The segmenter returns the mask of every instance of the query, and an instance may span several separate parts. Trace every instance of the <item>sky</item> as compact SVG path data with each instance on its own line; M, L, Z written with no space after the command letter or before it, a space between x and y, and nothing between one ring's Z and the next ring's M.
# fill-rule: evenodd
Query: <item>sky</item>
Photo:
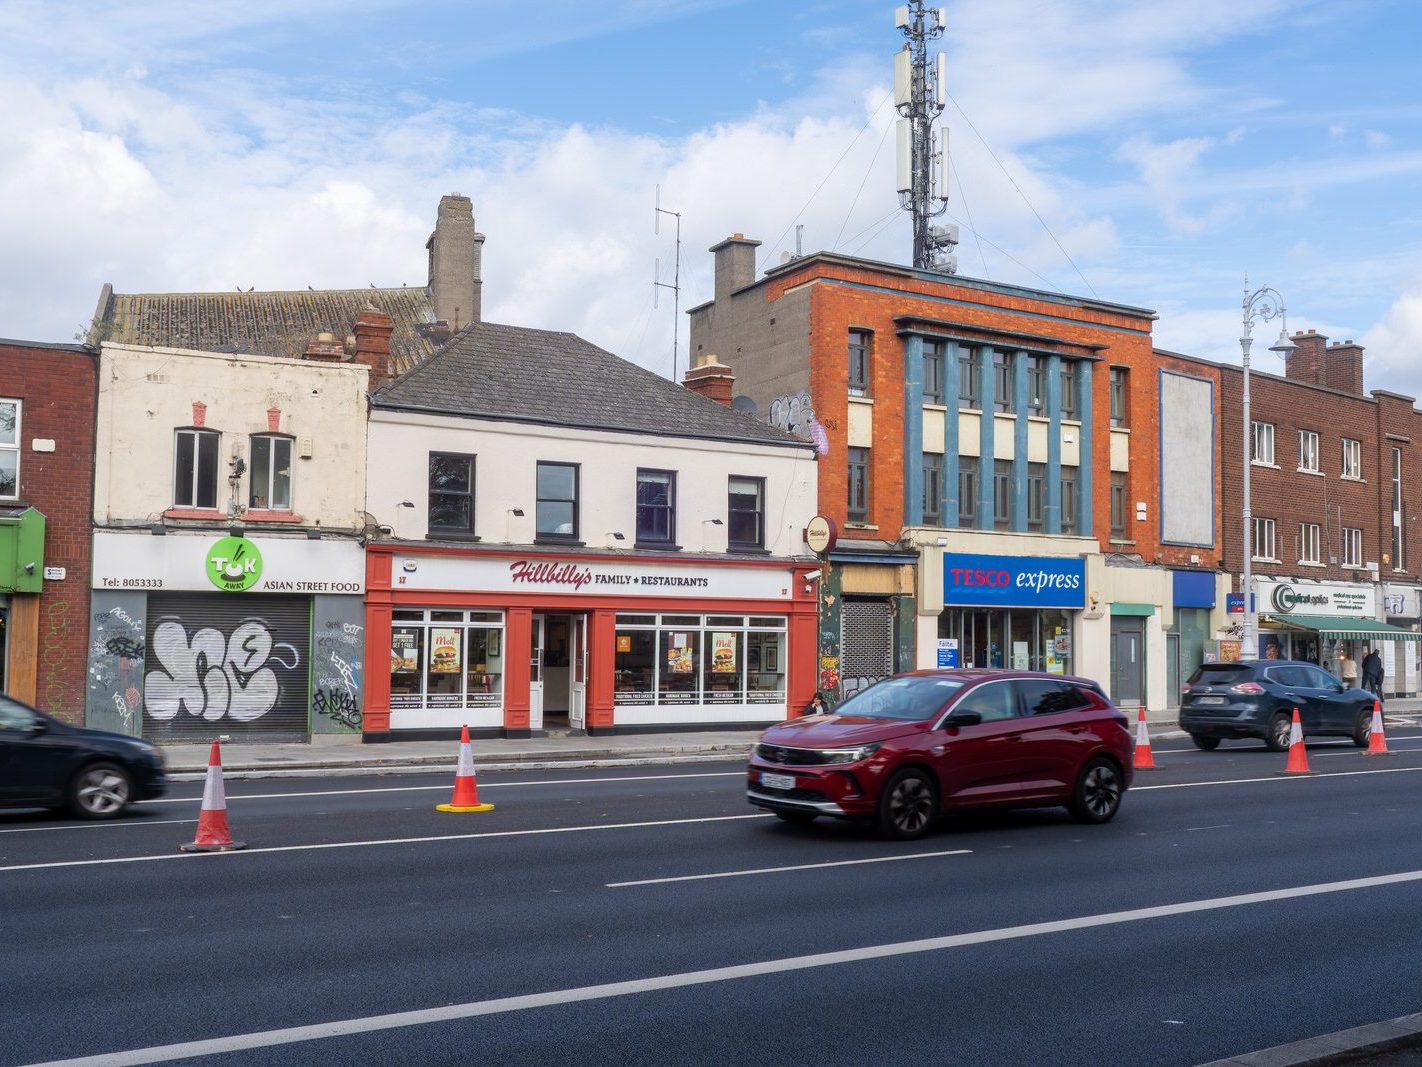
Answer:
M711 245L736 231L761 240L759 268L777 263L803 225L803 246L901 263L911 259L908 218L894 196L891 57L902 45L890 0L360 0L252 0L224 6L197 0L0 0L0 337L69 342L89 324L103 282L122 292L332 288L425 284L427 240L442 193L472 196L484 246L484 317L493 321L572 331L628 359L670 375L675 330L685 371L687 325L653 275L671 282L676 251L671 217L654 231L654 199L681 215L680 311L711 298ZM947 0L946 52L953 176L948 216L961 225L960 274L1153 309L1158 347L1238 364L1244 280L1282 293L1290 326L1365 344L1367 385L1422 397L1422 73L1413 54L1422 33L1422 4L1412 0ZM1253 366L1270 371L1277 322L1257 325Z

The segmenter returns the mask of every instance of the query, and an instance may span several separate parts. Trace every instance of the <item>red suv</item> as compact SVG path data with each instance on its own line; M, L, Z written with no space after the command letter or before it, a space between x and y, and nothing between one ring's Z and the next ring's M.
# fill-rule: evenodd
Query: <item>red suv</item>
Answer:
M1113 818L1132 779L1132 741L1126 716L1112 705L1095 682L1061 675L979 670L919 671L889 678L845 701L833 714L802 717L768 728L750 754L747 800L791 823L807 823L819 816L873 820L881 834L898 840L918 837L942 812L983 807L1033 807L1065 805L1077 821L1102 824Z

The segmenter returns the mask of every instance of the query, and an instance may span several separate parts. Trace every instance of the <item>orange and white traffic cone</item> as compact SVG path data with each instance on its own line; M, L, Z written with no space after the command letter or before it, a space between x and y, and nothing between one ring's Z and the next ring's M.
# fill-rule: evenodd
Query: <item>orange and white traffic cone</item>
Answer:
M1388 754L1387 746L1384 731L1384 721L1380 701L1375 699L1370 731L1369 747L1364 755L1379 755Z
M495 805L488 803L480 803L477 792L477 784L472 756L472 751L467 724L462 729L456 777L452 799L448 804L436 805L436 811L459 813L486 812L494 810Z
M1290 731L1288 761L1283 774L1306 774L1311 773L1307 760L1301 725L1299 710L1295 706Z
M239 850L247 847L246 843L234 841L229 828L226 811L225 796L219 741L214 740L211 746L209 762L195 840L191 843L180 845L180 852L213 852Z
M1135 769L1155 769L1156 765L1154 761L1148 729L1145 708L1140 708L1136 737L1133 765Z

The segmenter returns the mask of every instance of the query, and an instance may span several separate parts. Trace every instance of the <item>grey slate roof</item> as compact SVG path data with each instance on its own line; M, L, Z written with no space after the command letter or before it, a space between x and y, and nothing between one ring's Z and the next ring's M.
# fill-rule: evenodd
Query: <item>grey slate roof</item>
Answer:
M420 331L433 316L433 303L426 287L247 292L120 294L104 287L90 337L94 344L104 340L139 345L299 358L319 332L331 332L339 343L351 334L355 318L368 304L392 317L391 343L392 369L397 373L410 369L430 355L437 346Z
M430 358L379 389L371 398L374 407L605 430L811 448L810 444L698 394L597 347L574 334L481 322L464 327Z

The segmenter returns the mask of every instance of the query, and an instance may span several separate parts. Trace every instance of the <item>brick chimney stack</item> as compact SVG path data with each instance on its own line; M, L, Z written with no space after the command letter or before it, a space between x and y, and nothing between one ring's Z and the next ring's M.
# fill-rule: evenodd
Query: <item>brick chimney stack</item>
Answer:
M391 317L369 305L359 313L354 324L355 348L354 362L367 366L370 370L368 391L373 392L390 378L390 338L393 328Z
M448 323L456 331L469 323L481 321L482 252L485 236L476 232L471 198L456 194L443 196L439 204L435 229L427 242L428 258L428 286L434 305L435 317Z
M309 343L303 355L304 360L319 362L343 362L345 358L345 353L343 345L335 339L331 333L323 332Z
M1329 345L1325 353L1324 364L1324 384L1332 388L1358 396L1363 395L1363 347L1350 339Z
M1297 333L1290 337L1297 348L1286 356L1285 365L1285 376L1291 380L1310 384L1321 385L1327 384L1325 378L1325 354L1328 338L1311 329Z
M720 363L715 354L706 354L698 359L698 364L687 371L683 383L685 387L727 407L732 405L733 388L735 377L730 367Z
M720 301L736 290L752 284L755 280L755 249L762 243L738 233L708 249L715 255L715 300Z

